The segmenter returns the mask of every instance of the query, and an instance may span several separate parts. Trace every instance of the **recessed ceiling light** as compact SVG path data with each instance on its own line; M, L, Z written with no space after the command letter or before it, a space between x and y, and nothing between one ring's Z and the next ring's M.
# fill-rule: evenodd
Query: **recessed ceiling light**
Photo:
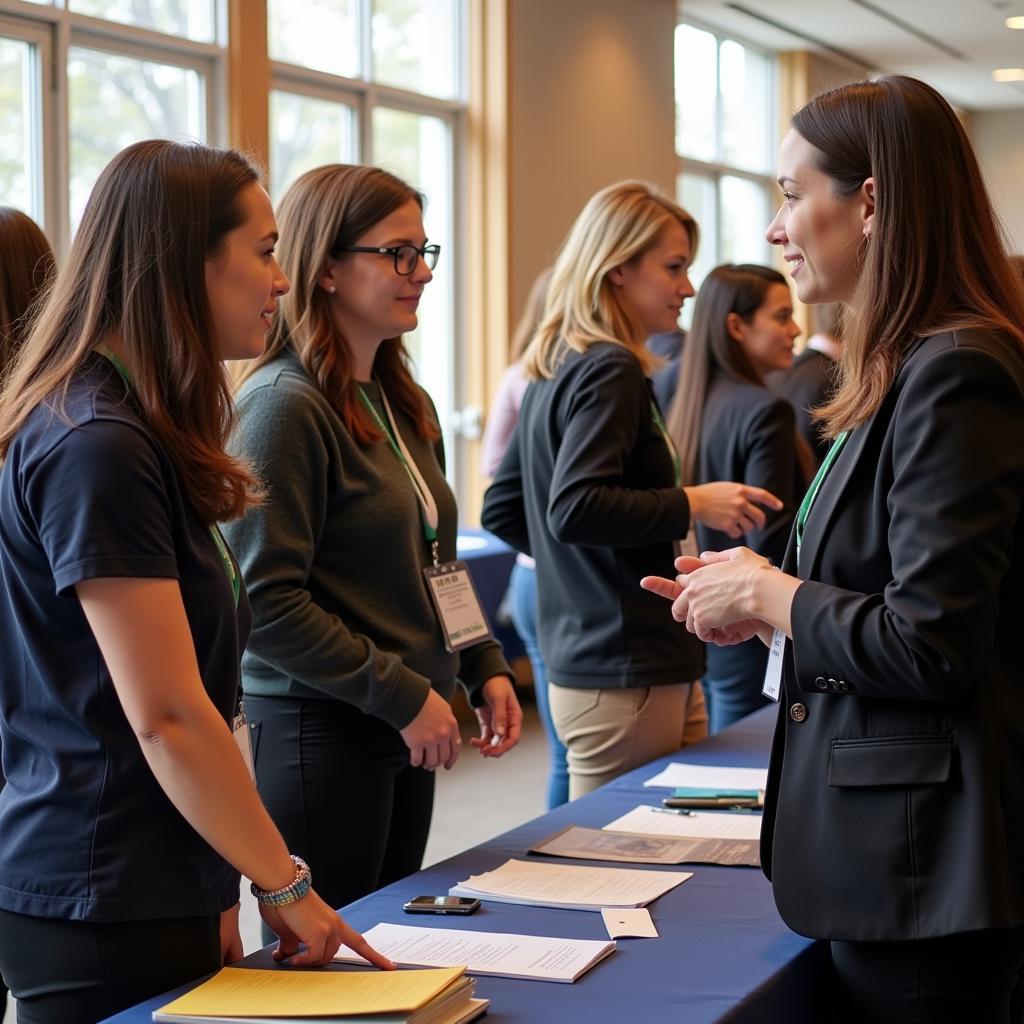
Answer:
M1024 30L1024 16L1014 16L1006 18L1005 22L1006 28Z
M998 82L1015 82L1024 81L1024 68L1004 68L1000 69L995 69L992 73L993 79Z

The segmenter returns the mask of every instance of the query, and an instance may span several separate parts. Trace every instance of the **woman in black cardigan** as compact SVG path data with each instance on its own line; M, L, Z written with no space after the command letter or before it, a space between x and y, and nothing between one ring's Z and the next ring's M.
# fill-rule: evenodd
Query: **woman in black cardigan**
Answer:
M803 935L829 940L840 988L836 1006L846 1020L880 1022L1019 1022L1024 936L1024 699L1020 662L1024 591L1024 299L1011 271L976 159L958 118L939 93L912 78L890 77L846 86L816 98L796 114L779 156L785 202L767 234L789 263L803 302L844 301L849 311L838 391L821 416L834 445L800 510L781 573L746 548L704 556L705 565L679 561L680 579L643 582L674 601L673 614L701 638L725 644L757 634L773 647L768 681L781 697L762 831L762 861L784 920Z
M801 331L793 319L792 297L785 277L767 266L728 264L715 268L704 281L695 303L692 326L676 377L673 401L664 405L668 429L679 452L684 484L731 478L767 489L786 502L781 510L768 512L765 525L736 538L699 523L696 530L697 550L718 550L742 544L780 564L799 500L812 475L812 453L797 433L792 405L766 388L765 374L792 366L794 340ZM703 687L713 734L766 704L761 692L768 651L757 639L732 647L708 647ZM657 376L653 384L657 396L661 380Z
M556 731L567 748L572 799L706 731L698 680L703 667L703 646L677 630L658 599L635 588L637 575L671 568L674 543L687 535L694 520L737 535L764 524L763 503L773 508L782 503L761 488L721 482L683 488L676 455L647 380L653 363L643 339L674 326L684 300L694 293L686 273L697 243L697 226L685 211L641 182L622 182L595 194L579 216L554 264L544 317L523 362L531 382L522 401L519 421L484 504L483 526L538 561L538 637L551 684L549 698Z

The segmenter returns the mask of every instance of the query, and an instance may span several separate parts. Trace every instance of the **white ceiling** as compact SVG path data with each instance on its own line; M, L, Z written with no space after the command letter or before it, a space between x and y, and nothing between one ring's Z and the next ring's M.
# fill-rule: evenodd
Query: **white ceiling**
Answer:
M1005 28L1004 22L1007 16L1024 15L1024 0L680 0L679 6L682 16L774 50L809 49L837 58L836 50L879 71L907 74L924 79L941 91L952 103L967 110L1024 108L1024 83L995 83L990 76L995 67L1024 67L1024 31Z

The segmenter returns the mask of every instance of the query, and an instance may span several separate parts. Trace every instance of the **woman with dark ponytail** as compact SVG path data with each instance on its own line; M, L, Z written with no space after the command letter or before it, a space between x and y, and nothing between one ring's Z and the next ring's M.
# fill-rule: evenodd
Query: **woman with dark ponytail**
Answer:
M792 299L785 278L773 268L749 264L717 266L704 280L695 302L692 326L681 358L677 383L655 378L655 395L669 383L675 384L673 399L667 410L667 424L680 456L684 485L728 478L764 488L784 500L783 509L766 511L766 522L736 538L698 522L696 530L696 550L722 550L743 544L779 564L783 558L798 499L813 473L811 452L796 432L794 408L765 387L765 374L790 367L799 328L794 321ZM709 647L703 685L712 734L766 704L761 692L768 651L756 639L734 647Z

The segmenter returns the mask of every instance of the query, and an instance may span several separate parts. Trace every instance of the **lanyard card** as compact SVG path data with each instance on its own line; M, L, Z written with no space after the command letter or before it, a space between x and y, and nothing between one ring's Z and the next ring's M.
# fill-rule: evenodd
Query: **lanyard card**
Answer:
M468 565L462 560L445 563L425 569L424 575L444 633L446 650L456 652L489 638L492 634L471 577Z
M256 779L249 726L243 710L234 717L232 724L232 733L252 781L255 785Z
M771 646L769 650L768 659L762 693L766 697L773 701L778 702L780 697L786 636L784 632L776 629L773 634Z

